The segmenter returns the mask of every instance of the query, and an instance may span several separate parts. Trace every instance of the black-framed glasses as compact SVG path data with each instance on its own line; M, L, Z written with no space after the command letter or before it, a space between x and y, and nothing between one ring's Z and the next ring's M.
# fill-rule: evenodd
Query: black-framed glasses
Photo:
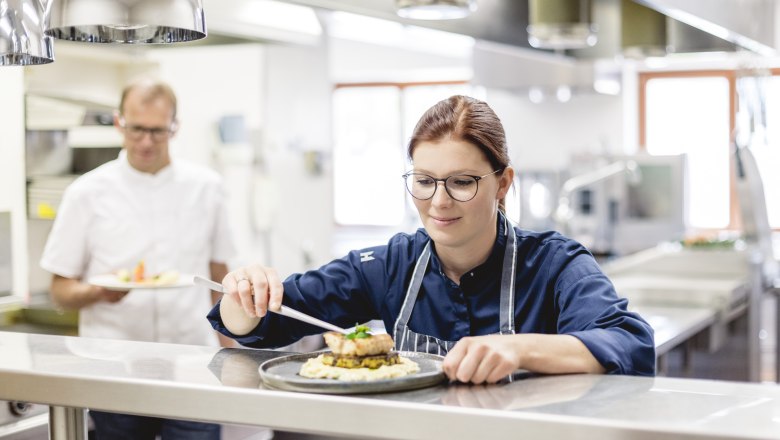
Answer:
M456 201L465 202L469 201L476 196L478 189L478 183L481 179L505 170L502 168L481 176L461 174L439 179L426 174L411 172L402 175L405 181L407 190L412 197L421 200L427 200L432 198L435 194L438 187L438 182L443 182L446 191L449 196Z
M176 125L174 121L169 127L148 127L137 125L128 125L124 118L119 118L119 125L125 132L128 137L132 140L140 140L148 133L153 141L158 142L166 140L172 135L175 130Z

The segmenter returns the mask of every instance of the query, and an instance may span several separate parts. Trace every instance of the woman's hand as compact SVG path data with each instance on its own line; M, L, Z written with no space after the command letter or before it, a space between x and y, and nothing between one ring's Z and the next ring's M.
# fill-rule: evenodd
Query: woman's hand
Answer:
M444 359L442 366L443 370L450 380L455 380L466 383L470 382L475 384L488 383L495 383L521 367L521 348L513 335L488 335L486 336L466 337L457 342Z
M247 316L254 318L263 318L269 309L277 312L281 308L283 293L283 286L276 270L259 265L253 265L230 272L222 280L226 295L243 309Z
M445 373L451 380L476 383L494 383L518 369L524 369L535 373L554 374L581 373L602 374L605 370L580 339L570 335L528 334L494 335L466 337L457 342L445 358L442 366Z

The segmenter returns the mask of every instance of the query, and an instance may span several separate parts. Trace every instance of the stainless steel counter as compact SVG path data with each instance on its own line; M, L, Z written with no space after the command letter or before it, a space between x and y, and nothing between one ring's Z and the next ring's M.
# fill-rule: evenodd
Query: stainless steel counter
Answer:
M685 343L699 332L708 328L716 321L717 312L714 308L700 307L685 307L641 305L630 309L640 314L650 325L654 331L654 339L656 347L656 355L660 357L677 347Z
M471 439L485 436L514 438L521 433L526 438L620 438L643 439L674 438L777 438L780 431L780 386L682 379L586 375L542 376L518 376L511 382L489 386L446 385L414 391L358 396L334 396L277 391L263 388L257 371L260 363L283 353L265 350L229 349L0 332L0 399L28 401L56 406L53 414L79 418L79 407L165 417L265 426L281 430L366 438L428 439L432 438ZM59 438L75 438L81 432L61 430Z

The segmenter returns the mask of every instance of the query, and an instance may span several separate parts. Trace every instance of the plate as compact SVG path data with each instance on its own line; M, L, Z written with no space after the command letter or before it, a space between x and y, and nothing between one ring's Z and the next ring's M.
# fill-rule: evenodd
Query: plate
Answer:
M285 356L269 360L260 365L259 372L264 384L272 388L290 391L330 394L357 394L390 392L417 389L436 385L442 382L445 378L441 365L444 358L440 356L432 354L402 351L397 354L410 359L419 364L420 371L414 374L397 378L369 381L347 381L332 379L312 379L299 376L298 373L303 363L312 358L319 356L322 352L305 353Z
M115 274L105 274L91 277L87 281L87 283L93 285L116 291L128 291L134 289L164 289L188 287L193 286L193 276L186 274L179 274L177 281L173 283L161 284L126 282L119 280Z

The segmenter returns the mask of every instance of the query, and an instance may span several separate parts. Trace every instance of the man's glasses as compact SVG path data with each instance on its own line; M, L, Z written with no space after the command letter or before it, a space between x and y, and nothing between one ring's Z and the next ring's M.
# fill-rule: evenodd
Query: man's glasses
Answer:
M479 180L496 173L503 171L503 167L490 173L481 176L467 175L453 175L442 179L438 179L426 174L410 172L402 175L405 181L408 192L415 198L421 200L427 200L432 198L435 194L438 187L438 182L444 182L444 186L447 193L451 198L457 201L464 202L469 201L475 197L477 193Z
M175 123L173 123L167 127L146 127L138 125L128 125L124 119L125 118L119 118L119 125L124 131L129 139L137 141L140 140L148 133L153 141L158 142L166 140L171 136L175 129Z

